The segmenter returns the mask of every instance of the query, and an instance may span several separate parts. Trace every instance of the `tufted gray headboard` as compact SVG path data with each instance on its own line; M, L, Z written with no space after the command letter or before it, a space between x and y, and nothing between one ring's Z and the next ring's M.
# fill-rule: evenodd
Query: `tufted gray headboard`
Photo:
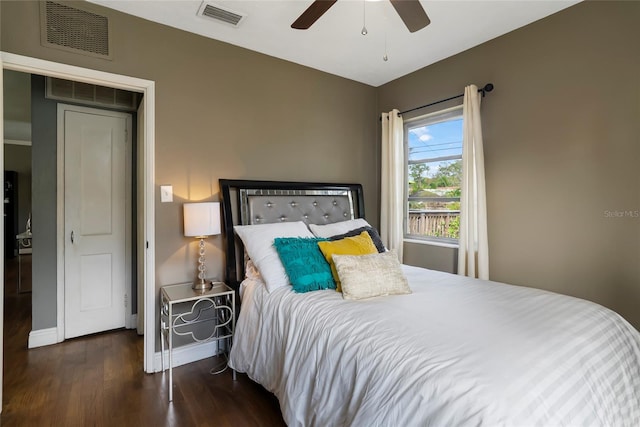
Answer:
M335 184L265 181L219 179L223 212L223 230L226 255L225 280L236 289L243 277L243 250L240 239L236 239L233 229L234 225L264 224L288 221L303 221L308 224L325 224L364 217L364 204L362 186L358 184Z

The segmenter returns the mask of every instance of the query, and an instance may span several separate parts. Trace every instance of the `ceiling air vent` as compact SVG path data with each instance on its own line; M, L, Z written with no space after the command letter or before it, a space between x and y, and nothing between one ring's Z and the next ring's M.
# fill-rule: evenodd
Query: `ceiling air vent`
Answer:
M237 28L246 16L246 15L212 3L203 2L198 11L198 15L208 18L230 25Z
M50 1L45 1L41 3L41 44L44 46L111 60L109 37L109 22L107 17L89 11ZM87 5L83 3L83 8Z

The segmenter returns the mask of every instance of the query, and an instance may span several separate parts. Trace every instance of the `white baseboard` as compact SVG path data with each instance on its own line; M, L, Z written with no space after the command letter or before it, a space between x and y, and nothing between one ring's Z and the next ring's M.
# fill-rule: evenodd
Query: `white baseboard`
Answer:
M173 368L183 365L194 362L214 356L217 349L215 341L206 343L193 343L175 348L173 352ZM57 344L58 340L57 328L52 328L37 330L33 330L29 333L28 348L33 348L50 345ZM157 351L154 355L154 372L162 372L162 366L161 353ZM165 360L165 367L168 367L169 355L166 349L164 354ZM225 348L224 343L220 342L219 352L224 352Z
M58 343L58 337L57 328L51 328L36 330L32 330L29 334L28 344L28 348L33 348L50 345Z
M194 343L174 348L173 353L173 367L175 367L194 362L214 356L217 349L215 341L211 342L205 343ZM161 352L156 352L154 355L154 372L162 372L162 367ZM168 360L169 355L167 349L165 349L164 356L165 368L168 368ZM225 351L225 346L221 341L219 349L221 353Z

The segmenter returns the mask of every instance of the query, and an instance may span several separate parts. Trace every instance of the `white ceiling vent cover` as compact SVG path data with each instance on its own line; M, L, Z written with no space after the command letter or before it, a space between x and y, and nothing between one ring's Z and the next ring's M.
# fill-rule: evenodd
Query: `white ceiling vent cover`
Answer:
M212 3L203 2L198 11L197 15L217 21L234 27L238 27L247 15L239 12L228 9Z

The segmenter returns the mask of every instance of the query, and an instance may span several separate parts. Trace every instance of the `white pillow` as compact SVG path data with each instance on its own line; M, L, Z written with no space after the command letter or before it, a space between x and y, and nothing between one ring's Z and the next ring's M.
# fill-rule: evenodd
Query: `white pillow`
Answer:
M315 236L318 237L326 238L346 233L352 230L370 225L367 221L361 218L356 219L344 221L323 225L309 224L309 227Z
M246 250L251 260L256 266L267 286L267 290L270 292L279 287L289 285L289 280L282 263L273 244L276 237L314 237L308 229L304 222L300 221L298 222L285 222L269 224L240 226L234 226L234 230L242 240Z

